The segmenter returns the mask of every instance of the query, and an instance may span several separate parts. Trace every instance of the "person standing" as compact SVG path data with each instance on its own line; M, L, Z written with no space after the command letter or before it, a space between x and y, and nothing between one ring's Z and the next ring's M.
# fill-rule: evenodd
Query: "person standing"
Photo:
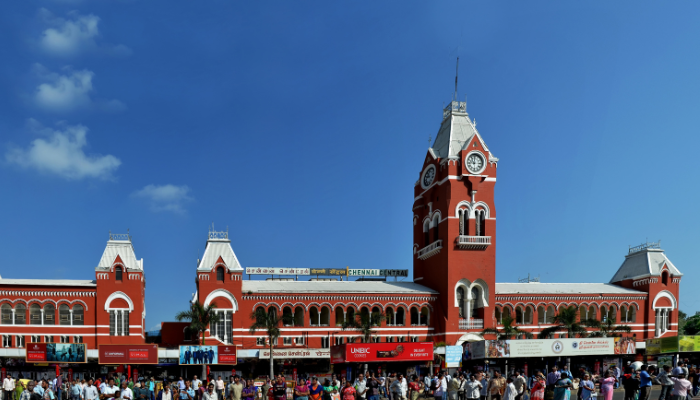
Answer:
M56 397L47 380L42 380L43 396L42 398L45 400L56 400Z
M215 386L214 382L209 382L207 386L207 390L201 395L202 400L222 400L217 398L217 394L215 390ZM171 399L167 399L163 398L158 400L172 400L172 397Z
M554 385L556 385L556 382L560 379L561 375L556 365L552 367L551 371L547 376L547 390L552 390L554 389Z
M366 400L367 385L367 381L364 377L364 373L359 373L358 376L353 385L356 392L356 394L357 400Z
M671 372L671 366L665 364L660 371L656 378L658 382L661 386L660 394L658 400L670 400L671 396L671 392L673 391L674 383L670 378Z
M242 400L255 400L256 391L255 386L253 380L249 379L246 386L242 389L242 393L241 394Z
M612 400L614 391L614 385L617 379L613 375L612 371L609 370L605 372L605 378L599 381L600 386L601 390L601 394L604 396L604 400Z
M516 369L515 373L515 377L513 379L513 384L516 390L516 393L515 400L522 400L525 390L527 384L527 380L522 376L520 371Z
M119 397L124 400L134 400L133 391L128 387L128 383L127 380L123 380L121 386L120 394Z
M411 400L417 400L420 394L420 390L421 384L418 376L417 375L413 375L412 380L408 385L408 399Z
M351 382L348 379L341 391L341 400L355 400L355 397L356 391L352 386Z
M96 386L94 386L92 378L88 378L86 385L83 390L82 397L83 395L83 400L97 400L99 397L99 393Z
M308 400L309 390L308 386L305 381L302 377L297 383L294 389L294 398L297 400Z
M224 399L225 382L224 381L221 375L219 375L216 381L216 391L218 399Z
M33 393L34 385L34 384L31 380L24 389L21 394L19 400L30 400Z
M70 390L71 400L81 400L82 398L82 394L81 387L77 380L73 380Z
M573 382L570 378L568 372L564 371L560 374L560 378L555 385L554 392L554 400L570 400L570 391L573 386Z
M503 400L515 400L516 394L517 396L517 391L513 383L513 381L512 377L508 377L506 380L505 390L504 391Z
M640 387L639 400L648 400L649 398L652 386L652 380L651 376L648 372L648 365L645 364L640 367L639 377L640 381Z
M685 400L692 385L687 379L686 375L682 374L677 377L671 377L671 379L674 383L674 388L672 392L672 400Z
M308 388L308 395L310 400L322 400L323 392L324 394L323 388L319 383L317 377L313 377L311 381L311 385Z
M454 378L449 381L447 389L448 395L448 399L451 400L458 400L457 398L459 390L461 385L461 381L457 373L456 372Z
M12 375L8 374L6 378L3 381L4 400L13 400L13 396L15 388L15 381Z
M380 383L376 376L375 372L373 371L369 373L367 387L368 385L368 400L379 400L379 391Z
M488 386L488 392L491 396L491 400L501 400L504 392L505 391L506 381L501 375L499 371L494 371L494 377L489 381Z
M474 374L471 374L469 378L465 384L465 390L464 395L467 400L477 400L481 397L482 383L477 380Z
M278 375L276 380L273 386L273 392L274 400L285 400L287 399L286 392L286 385L284 381L282 374Z
M490 378L489 374L485 373L481 373L480 382L482 386L480 393L480 399L482 400L486 400L488 396L488 388L490 380Z
M530 400L544 400L544 395L546 387L546 381L543 374L541 372L537 372L534 376L534 380L532 388L530 390Z
M115 386L114 379L115 378L109 378L108 384L105 387L102 391L102 397L109 398L115 398L119 396L119 390L117 386Z
M621 369L615 364L612 369L613 374L616 380L615 384L615 388L618 388L620 384L621 373Z
M243 389L243 385L238 375L232 376L232 382L227 386L228 395L230 400L241 400L241 397Z
M582 380L580 381L579 385L581 396L581 400L590 400L595 392L595 385L590 378L590 374L585 373Z

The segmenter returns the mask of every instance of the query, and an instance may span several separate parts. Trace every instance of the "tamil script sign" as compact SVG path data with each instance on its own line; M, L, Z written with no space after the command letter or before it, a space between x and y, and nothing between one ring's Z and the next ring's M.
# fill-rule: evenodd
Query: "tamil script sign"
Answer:
M306 359L321 358L326 359L330 358L330 349L273 349L273 358L280 359L278 358L295 359ZM261 349L259 352L259 359L269 359L270 355L270 349Z
M348 276L375 276L398 277L408 277L408 270L386 269L348 269Z
M98 351L98 363L103 364L158 364L158 344L146 344L144 345L100 345Z
M310 268L310 275L319 275L342 276L346 276L347 274L347 269L339 269L319 268Z
M246 268L246 274L251 275L310 275L310 268Z
M530 339L508 340L489 340L485 341L485 358L537 357L556 356L603 355L610 354L615 354L615 338L590 338L586 339L566 338L560 338L558 339ZM474 359L477 357L476 353L473 342L471 358Z

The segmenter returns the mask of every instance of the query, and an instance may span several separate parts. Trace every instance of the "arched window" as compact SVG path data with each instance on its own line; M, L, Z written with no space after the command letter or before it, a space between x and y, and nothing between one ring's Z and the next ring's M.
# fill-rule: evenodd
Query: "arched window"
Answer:
M620 308L620 322L628 322L627 319L628 317L627 306L623 305Z
M513 315L511 308L508 306L504 306L503 309L503 315L502 317L503 319L508 318L512 318L512 313Z
M634 305L630 305L628 312L627 322L631 323L635 323L636 321L636 308Z
M426 220L423 226L424 238L425 243L424 246L428 246L431 242L430 241L430 221Z
M360 311L361 319L364 320L368 320L369 318L369 309L365 306L363 307L362 307Z
M294 322L293 320L293 316L291 308L287 306L283 308L283 319L284 326L292 326Z
M13 323L12 316L12 307L8 304L1 304L0 309L1 321L3 325L10 325Z
M344 323L344 311L342 307L338 306L335 309L335 316L336 326L342 326Z
M73 325L84 325L84 309L82 305L78 304L73 307Z
M224 282L225 278L225 272L223 267L219 266L216 270L217 281Z
M270 307L269 307L267 312L271 317L276 318L277 314L278 314L278 310L276 307L272 306Z
M264 308L265 307L260 306L256 308L256 311L255 311L258 316L258 323L265 323L261 314L265 313L266 312Z
M430 316L429 310L427 306L423 306L421 309L420 318L420 325L423 326L427 326L429 323L429 314Z
M122 273L122 268L118 266L116 267L115 268L115 277L116 281L121 281L123 280Z
M320 317L319 312L316 306L312 306L310 309L310 325L313 326L318 326L320 323Z
M418 307L411 307L410 312L410 320L411 326L418 326L420 322L419 316L419 312L417 308Z
M533 310L532 306L526 306L525 310L524 319L524 324L532 324L533 320Z
M502 319L503 315L502 311L500 307L495 307L495 318L497 322L497 324L502 324Z
M386 316L387 326L394 326L396 322L395 319L395 315L394 311L392 307L387 307L386 310Z
M356 311L352 306L350 307L348 307L346 311L346 321L352 321L356 319L355 317Z
M517 306L515 311L516 317L516 323L519 324L524 324L524 314L523 309L521 306Z
M460 287L457 288L457 299L459 310L459 317L462 318L467 318L466 313L466 299L465 295L464 288L460 286Z
M294 311L294 326L297 327L303 327L304 325L304 311L303 307L299 306L297 306Z
M588 315L588 310L586 305L580 305L579 310L579 320L582 322L586 321L588 318L587 313Z
M27 314L26 306L23 304L17 304L15 307L15 324L21 325L26 324L26 312Z
M398 307L396 313L396 325L399 326L404 326L406 325L406 321L405 310L403 307Z
M614 323L617 321L617 306L615 305L611 305L608 312L608 319Z
M320 326L330 326L330 308L326 306L321 307L320 318Z
M544 322L548 324L552 324L554 323L555 315L555 311L554 306L551 305L547 307L546 318L546 322Z
M589 306L588 311L588 319L593 320L597 320L598 310L596 305L594 304L593 304Z
M433 220L433 242L437 241L439 238L439 219L440 219L439 215L436 215Z
M51 304L48 304L44 306L44 325L55 325L55 306Z
M39 305L37 304L33 304L29 306L30 321L30 325L40 325L42 324L41 313L41 309Z
M378 306L374 306L372 309L372 316L377 315L381 316L382 313L380 308ZM381 318L379 321L379 325L377 325L376 323L373 325L377 326L380 326L381 324Z
M470 318L481 318L479 310L484 305L482 305L480 288L478 286L474 286L471 290L471 311Z
M485 236L485 210L481 209L477 209L476 211L475 209L475 235L478 236Z
M458 211L458 215L460 223L460 235L467 236L469 235L469 228L468 230L469 222L469 209L463 208Z
M537 320L538 324L544 324L545 322L545 308L541 305L537 307Z
M668 285L668 279L669 275L668 271L664 271L662 274L662 283L664 286Z
M600 307L600 321L605 323L608 316L608 307L604 305Z
M68 305L62 303L59 307L59 325L70 325L70 313Z

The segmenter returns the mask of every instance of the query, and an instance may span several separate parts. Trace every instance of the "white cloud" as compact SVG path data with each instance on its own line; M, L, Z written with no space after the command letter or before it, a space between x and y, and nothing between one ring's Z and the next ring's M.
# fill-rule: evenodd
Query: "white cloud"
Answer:
M87 137L88 128L82 125L64 126L63 130L57 129L45 128L35 120L30 120L29 125L35 132L46 137L34 139L27 148L13 148L8 151L5 156L6 161L21 167L59 176L66 179L73 180L88 178L110 179L114 171L121 165L121 161L112 155L85 154L85 149L87 145Z
M45 24L50 26L41 33L40 45L43 50L51 55L63 57L70 57L85 52L102 52L119 56L127 56L131 54L131 50L123 45L98 44L97 41L100 37L99 28L100 18L94 14L82 15L74 11L68 13L68 18L55 17L48 9L42 8L39 12Z
M92 107L112 112L120 111L126 108L124 104L117 100L94 99L90 96L94 89L92 80L95 74L88 70L74 71L67 67L63 69L62 73L53 73L40 64L35 64L34 69L38 77L44 82L37 86L34 97L35 103L46 111L63 112Z
M151 210L158 212L163 211L168 211L178 213L185 213L184 204L194 200L189 196L190 188L185 185L178 186L170 184L160 185L156 185L150 184L132 194L132 197L145 199L149 203Z

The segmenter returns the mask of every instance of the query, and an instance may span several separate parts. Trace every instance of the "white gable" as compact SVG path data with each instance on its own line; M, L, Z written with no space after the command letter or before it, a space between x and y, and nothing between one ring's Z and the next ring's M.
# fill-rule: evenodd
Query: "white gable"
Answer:
M675 277L682 276L682 274L666 256L662 249L656 248L647 248L627 255L624 261L610 282L612 283L630 279L636 279L649 276L661 276L663 265L666 265L670 274Z
M466 112L466 104L462 102L452 102L443 112L444 118L432 148L437 157L444 159L458 157L460 151L464 149L475 135L478 139L484 150L488 151L488 148L479 134L474 123L470 120L469 116Z
M203 256L198 265L197 271L211 271L214 267L219 259L220 257L231 272L235 271L242 272L243 270L230 244L230 241L226 232L222 232L218 234L215 231L215 234L210 233Z
M127 270L138 270L143 271L143 259L137 259L133 247L130 236L126 235L122 235L110 234L110 238L97 267L96 270L109 270L112 266L117 258L119 256Z

